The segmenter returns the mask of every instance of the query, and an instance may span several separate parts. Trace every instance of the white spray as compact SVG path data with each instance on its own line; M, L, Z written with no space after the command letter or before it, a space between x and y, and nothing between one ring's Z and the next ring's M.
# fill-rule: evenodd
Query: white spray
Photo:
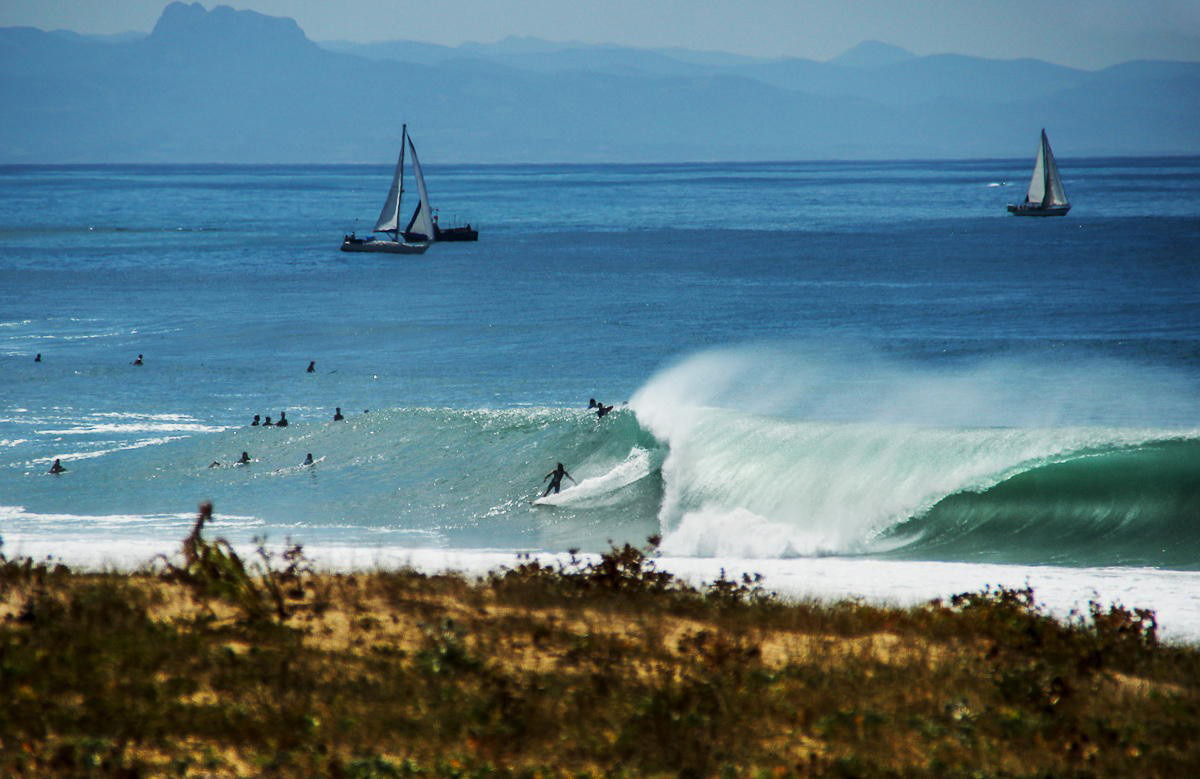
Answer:
M1023 470L1095 449L1135 445L1149 440L1197 435L1197 430L1163 429L1164 420L1186 417L1197 409L1195 392L1158 379L1172 390L1148 405L1143 394L1130 393L1130 384L1146 385L1129 369L1109 363L1067 367L1027 361L994 362L954 371L935 372L888 360L861 348L817 354L799 347L754 346L704 352L663 371L636 394L631 403L640 422L671 449L663 468L665 491L660 517L667 553L737 558L859 553L880 549L880 534L956 492L985 489ZM1114 427L1101 421L1139 422L1139 427Z

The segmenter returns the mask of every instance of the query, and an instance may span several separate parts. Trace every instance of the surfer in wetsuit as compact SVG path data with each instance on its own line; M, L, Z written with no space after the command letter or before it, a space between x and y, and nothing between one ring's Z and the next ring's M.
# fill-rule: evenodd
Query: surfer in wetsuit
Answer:
M34 361L39 363L43 360L42 359L41 353L37 353Z
M314 464L313 456L311 453L307 453L306 457L303 463L304 466L310 466Z
M281 411L280 414L279 419L274 426L280 427L284 427L288 426L288 420L286 419L285 412Z
M243 450L241 457L237 462L238 465L245 465L250 463L251 459L247 452Z
M54 462L48 472L51 474L58 474L66 471L67 469L63 466L62 466L59 458L55 458Z
M552 489L556 495L560 492L561 481L564 476L576 484L578 483L566 471L562 463L558 462L554 470L546 475L543 480L550 479L550 483L542 495L542 498L549 494Z
M613 406L611 405L605 406L602 402L598 402L596 406L597 412L597 418L601 418L613 410Z
M274 424L271 420L271 416L266 416L264 422L263 420L262 426L266 427L270 426L274 426Z
M310 373L315 373L315 361L310 361L305 372Z
M141 366L144 364L143 359L143 354L138 354L137 358L130 364L137 366Z
M260 426L260 415L255 414L251 423L251 426Z
M343 421L344 417L341 411L340 407L335 407L335 414L333 417L333 421Z

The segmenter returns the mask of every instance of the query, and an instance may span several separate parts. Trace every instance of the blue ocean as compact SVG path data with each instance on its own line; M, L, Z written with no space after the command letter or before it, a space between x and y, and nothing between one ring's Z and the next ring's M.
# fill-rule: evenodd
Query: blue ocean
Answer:
M441 223L477 226L479 243L438 243L422 256L340 253L343 233L368 234L388 190L392 166L0 166L0 552L130 568L178 548L200 501L215 503L214 532L240 545L297 543L330 568L410 564L478 571L513 561L513 552L595 551L661 534L663 566L704 579L721 571L760 571L778 592L913 601L996 583L1032 584L1052 609L1065 613L1094 596L1158 610L1167 636L1200 641L1200 158L1059 159L1071 212L1061 219L1012 218L1004 205L1023 199L1033 160L647 165L440 166L427 160L425 174ZM560 461L573 479L543 500L544 478ZM290 420L287 428L249 426L254 414ZM615 406L602 420L587 407L591 398Z

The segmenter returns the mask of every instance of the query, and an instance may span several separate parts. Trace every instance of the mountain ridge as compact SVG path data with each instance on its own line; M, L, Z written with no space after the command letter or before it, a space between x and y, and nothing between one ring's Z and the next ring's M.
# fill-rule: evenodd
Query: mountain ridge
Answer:
M440 162L746 161L768 159L870 159L1026 156L1040 126L1049 128L1059 156L1200 154L1200 63L1134 61L1092 72L1035 60L992 60L952 54L919 56L876 42L862 43L847 64L791 58L759 60L720 53L545 42L526 38L457 48L407 42L333 46L312 42L294 20L229 8L177 2L167 5L152 33L141 38L100 40L26 28L0 28L0 97L22 120L0 125L0 162L382 162L394 157L400 123L407 122L421 140L423 159ZM393 59L409 51L416 61Z

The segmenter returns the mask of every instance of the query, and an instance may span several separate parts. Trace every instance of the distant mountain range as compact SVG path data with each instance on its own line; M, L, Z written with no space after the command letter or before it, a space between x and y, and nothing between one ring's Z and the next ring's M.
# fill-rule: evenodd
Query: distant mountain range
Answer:
M132 162L371 162L385 164L397 153L400 123L408 122L426 162L611 162L806 159L1032 157L1039 128L1047 127L1059 157L1200 154L1200 62L1135 61L1092 72L1029 59L993 60L952 54L921 56L878 42L864 43L826 63L803 59L759 59L724 53L559 43L523 38L454 47L404 41L370 44L310 41L293 20L232 9L171 2L149 35L90 36L29 28L0 28L0 93L7 119L0 126L0 163Z

